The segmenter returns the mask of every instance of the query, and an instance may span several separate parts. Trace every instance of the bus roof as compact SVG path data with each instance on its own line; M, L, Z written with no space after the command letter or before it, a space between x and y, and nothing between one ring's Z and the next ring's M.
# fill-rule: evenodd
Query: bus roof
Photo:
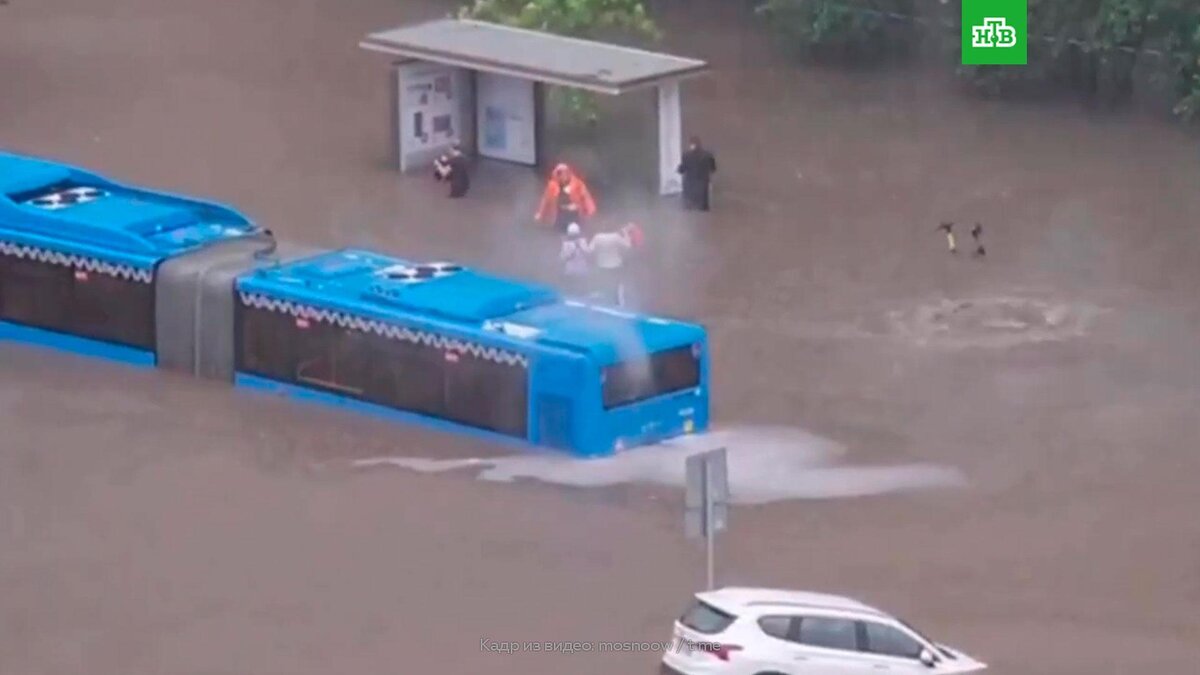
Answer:
M321 310L330 310L367 318L401 323L424 322L458 336L475 335L525 352L537 346L591 354L604 365L640 354L703 341L704 331L700 326L650 317L564 300L556 290L543 285L513 280L446 263L416 263L360 249L341 249L257 270L238 279L238 290Z
M262 268L242 279L238 284L241 290L297 301L319 308L335 309L384 318L398 318L408 315L420 315L460 324L478 324L534 305L555 301L558 295L550 288L508 280L463 268L428 278L409 278L408 271L417 269L421 264L359 249L340 249L293 261L279 266ZM442 269L449 267L450 263L430 263Z
M225 206L117 183L94 173L68 165L20 155L0 152L0 240L24 247L99 259L140 268L148 268L167 258L217 242L254 235L260 231L245 216Z
M559 303L537 307L514 314L506 318L507 322L539 331L538 341L544 344L555 344L588 351L603 365L631 359L642 355L690 345L705 341L704 328L694 324L626 312L619 309L567 300Z

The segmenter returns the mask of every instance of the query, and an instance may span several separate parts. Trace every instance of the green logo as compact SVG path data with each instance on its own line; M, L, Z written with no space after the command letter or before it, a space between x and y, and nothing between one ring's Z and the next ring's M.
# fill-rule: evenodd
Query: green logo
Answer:
M962 64L967 65L1027 65L1027 0L962 0Z

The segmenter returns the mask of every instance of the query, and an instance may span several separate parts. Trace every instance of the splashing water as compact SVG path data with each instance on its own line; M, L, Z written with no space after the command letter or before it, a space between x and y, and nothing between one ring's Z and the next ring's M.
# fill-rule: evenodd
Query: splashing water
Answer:
M445 460L410 457L385 457L354 461L355 468L391 466L427 473L476 468L480 480L507 482L523 477L554 484L581 487L598 487L630 483L639 483L683 487L685 480L685 457L720 447L727 447L731 502L738 504L759 504L792 499L826 499L878 495L904 491L966 486L965 476L953 468L927 464L872 466L839 465L836 460L846 452L842 445L797 429L782 427L736 427L670 441L654 446L638 448L607 458L581 460L558 454L532 454L486 459Z
M922 304L912 308L890 312L887 316L893 333L921 346L956 348L980 347L989 348L1008 348L1026 344L1064 341L1081 337L1087 334L1096 320L1106 310L1090 303L1039 299L1035 297L996 296L965 299L943 299Z

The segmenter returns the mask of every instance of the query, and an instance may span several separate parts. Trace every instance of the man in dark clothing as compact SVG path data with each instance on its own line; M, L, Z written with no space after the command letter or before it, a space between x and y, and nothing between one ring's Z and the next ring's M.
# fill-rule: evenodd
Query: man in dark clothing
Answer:
M467 161L459 146L454 145L448 156L439 157L435 162L435 178L440 181L447 181L450 185L449 198L460 198L466 195L470 185Z
M703 148L698 137L691 137L688 150L684 154L677 171L682 176L683 186L683 199L685 208L703 211L709 211L710 180L717 169L715 158L712 153Z

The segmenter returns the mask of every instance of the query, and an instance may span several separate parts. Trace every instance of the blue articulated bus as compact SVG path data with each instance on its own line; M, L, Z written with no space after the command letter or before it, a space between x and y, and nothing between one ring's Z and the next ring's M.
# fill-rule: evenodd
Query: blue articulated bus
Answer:
M582 456L602 456L623 449L705 429L708 423L706 332L698 326L567 300L548 287L505 279L447 263L418 264L357 249L327 252L274 267L262 267L237 279L236 383L391 414L414 414L500 437L567 450Z
M254 239L261 233L241 214L219 205L123 185L79 168L0 152L0 337L33 342L141 365L154 366L156 351L156 276L164 262L224 241Z
M164 368L388 416L429 421L498 438L561 449L580 456L599 456L708 428L708 342L703 327L566 299L552 288L498 277L450 263L413 263L362 250L319 251L282 243L231 208L117 183L85 170L29 157L0 153L0 340L18 340L141 365Z

